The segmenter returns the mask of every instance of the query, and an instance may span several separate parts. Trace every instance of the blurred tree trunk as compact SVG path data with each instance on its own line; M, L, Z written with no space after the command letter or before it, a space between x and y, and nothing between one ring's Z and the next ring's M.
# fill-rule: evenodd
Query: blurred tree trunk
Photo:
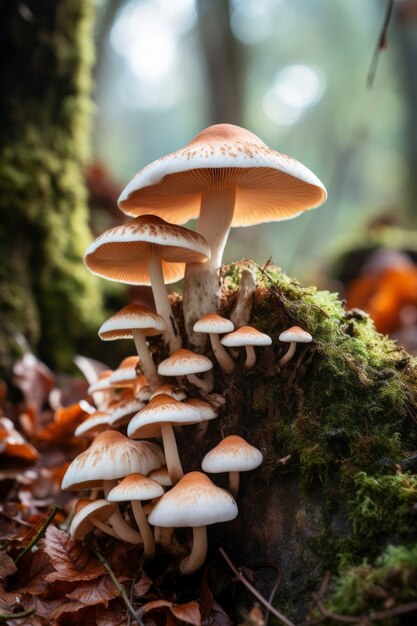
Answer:
M94 56L92 35L93 17L93 0L28 0L24 3L13 0L1 0L0 5L0 50L4 62L0 78L0 139L2 147L0 159L0 297L2 312L0 327L0 368L9 368L16 349L16 337L23 333L30 346L52 365L64 367L69 363L73 353L99 321L101 300L96 279L88 274L82 263L82 255L91 238L82 168L88 155L89 140L91 73Z
M203 54L207 67L207 77L209 86L210 98L209 112L212 124L219 123L232 123L242 125L242 47L233 35L230 24L230 6L228 1L222 0L199 0L198 6L200 37Z

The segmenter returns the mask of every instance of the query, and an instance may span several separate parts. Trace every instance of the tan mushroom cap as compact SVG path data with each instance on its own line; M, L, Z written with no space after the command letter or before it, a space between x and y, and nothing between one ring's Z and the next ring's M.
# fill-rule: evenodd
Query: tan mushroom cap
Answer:
M75 512L69 530L70 535L76 539L82 539L94 528L94 524L89 520L93 517L102 522L107 521L110 516L115 512L115 505L104 499L93 500L87 499L80 499L75 506Z
M104 412L100 411L95 411L94 413L90 414L88 418L86 419L75 429L74 434L76 436L80 436L108 428L110 417L109 413Z
M164 487L169 487L173 485L172 481L169 475L169 473L166 467L163 466L149 473L149 478L157 482Z
M110 382L110 377L114 370L103 370L100 374L98 380L90 385L86 391L90 394L100 391L106 391L112 389L112 386Z
M163 487L156 481L140 473L136 473L125 477L122 481L109 492L107 499L111 502L117 502L137 500L150 500L161 496L165 493Z
M162 527L198 527L234 519L238 513L237 505L230 493L218 487L203 473L194 471L184 475L178 483L170 490L164 494L150 514L148 523Z
M248 471L257 467L263 462L263 454L256 448L245 441L242 437L235 435L231 435L226 437L214 448L207 453L203 459L201 466L204 471L210 473L215 473L237 471Z
M209 403L200 399L196 398L188 398L183 403L193 407L199 411L201 416L202 421L208 421L217 417L217 413Z
M236 187L236 201L232 226L247 226L265 222L289 219L311 208L317 207L326 200L326 191L322 183L310 170L294 159L271 149L250 131L230 124L218 124L203 130L185 147L155 161L140 171L129 183L120 196L118 202L120 209L130 215L141 215L150 212L179 225L199 216L201 195L211 189Z
M155 336L163 333L167 328L165 321L159 314L144 306L137 304L131 304L124 307L119 311L103 323L98 332L99 335L102 340L112 340L133 338L132 330L139 330L143 332L145 336Z
M249 345L254 346L266 346L271 345L272 339L267 335L249 326L243 326L235 331L224 336L221 340L221 344L227 347L241 347Z
M62 483L62 489L76 491L80 489L88 489L102 486L102 481L119 479L129 474L138 472L146 474L166 463L161 448L152 443L133 441L119 432L110 430L99 433L88 449L73 460L65 473Z
M165 394L170 396L179 401L183 400L187 397L183 389L173 384L167 383L162 385L154 392L152 394L150 398L151 400L158 395Z
M203 421L199 411L193 407L179 401L165 394L161 394L153 398L146 407L134 416L129 424L127 432L129 437L142 439L147 437L151 438L160 436L160 425L164 423L190 425Z
M90 245L85 254L84 261L91 272L109 280L130 284L143 285L151 285L147 263L148 257L157 256L161 259L164 280L166 284L176 282L184 275L185 263L198 263L206 261L210 256L210 251L203 237L197 233L179 226L167 223L162 219L154 215L143 215L127 223L107 230Z
M203 373L213 368L213 364L210 359L200 354L198 354L186 349L180 349L175 352L169 357L161 362L158 367L158 373L164 376L181 376L189 374Z
M126 357L113 372L110 377L110 382L113 387L131 387L135 381L137 381L140 376L144 376L140 372L140 358L136 355L134 356Z
M313 341L312 335L298 326L294 326L282 332L279 336L279 340L284 342L309 343Z
M129 422L131 417L133 417L135 414L146 406L145 403L135 398L127 400L122 400L118 405L114 407L108 422L109 426L116 428L125 424Z
M194 324L193 331L200 333L209 333L220 334L229 333L234 330L234 324L229 320L219 315L210 313L205 315L198 321Z

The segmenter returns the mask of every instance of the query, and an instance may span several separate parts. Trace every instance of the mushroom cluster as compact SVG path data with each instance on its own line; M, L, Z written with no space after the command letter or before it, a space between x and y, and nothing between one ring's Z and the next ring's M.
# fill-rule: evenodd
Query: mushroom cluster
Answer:
M239 487L239 472L253 470L262 463L262 453L236 434L226 437L202 459L201 469L184 474L174 428L197 425L197 430L191 429L190 444L203 436L209 422L218 416L214 392L216 377L232 375L236 368L250 370L256 366L256 348L272 344L269 336L250 326L235 328L233 323L220 315L220 292L218 271L230 227L287 219L322 203L327 195L322 183L306 168L296 161L269 148L249 131L223 123L206 129L185 148L149 165L132 180L120 196L119 207L132 217L131 221L107 230L90 245L85 254L85 263L93 273L110 280L136 285L152 285L156 311L136 303L129 304L102 324L98 335L105 341L124 339L133 341L137 354L123 360L117 369L104 371L88 389L94 404L75 434L95 437L89 448L71 463L64 477L62 487L68 490L94 490L78 502L70 529L72 536L82 538L96 528L114 537L143 546L144 559L150 561L155 555L155 538L167 552L185 554L172 532L177 527L193 528L192 548L178 566L183 575L196 571L204 561L207 549L206 525L232 520L238 512L235 500ZM183 312L186 332L182 338L166 287L184 276ZM282 368L294 354L297 342L311 342L312 336L296 326L280 334L280 341L291 343L278 365ZM148 346L147 337L162 336L165 354L158 354L158 363ZM229 473L229 492L217 486L204 473ZM199 215L197 232L177 225ZM241 366L239 348L245 348L245 359ZM211 348L206 350L207 337Z

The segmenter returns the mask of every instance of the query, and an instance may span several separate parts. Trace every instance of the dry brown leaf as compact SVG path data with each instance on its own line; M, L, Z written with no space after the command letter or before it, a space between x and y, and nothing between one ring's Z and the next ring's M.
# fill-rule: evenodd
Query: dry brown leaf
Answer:
M113 602L113 606L107 609L103 607L95 607L95 612L96 626L126 626L128 622L126 608L122 605L120 609L115 608Z
M2 585L0 585L0 610L6 613L11 612L13 606L19 598L19 594L15 593L7 592L4 589Z
M57 580L79 581L86 580L92 580L105 574L105 569L98 559L86 548L78 541L72 538L66 533L51 525L47 529L44 541L45 550L49 556L56 571L51 573L46 576L46 580L50 582Z
M4 552L0 552L0 580L4 580L7 577L13 574L17 571L16 565L14 563L13 559L7 554L3 551Z
M233 626L233 622L220 605L215 601L213 601L210 614L208 618L203 620L202 626Z
M143 570L140 577L140 578L135 585L134 590L134 596L137 598L144 596L149 590L153 583L153 582L147 575Z
M75 439L75 443L79 445L80 438L73 438L74 432L78 425L83 421L87 414L81 409L78 403L75 403L70 406L58 409L55 413L54 417L54 421L50 423L44 428L37 433L38 440L59 445L67 446L73 444Z
M86 606L78 601L65 600L65 598L60 598L46 602L38 597L33 597L33 602L36 609L36 613L42 617L52 620L58 620L65 612L74 613L84 608Z
M52 371L42 362L31 353L27 351L20 361L16 362L13 368L13 382L21 391L24 397L26 405L33 406L39 411L47 399L49 394L55 383L55 377Z
M81 602L86 606L91 606L103 603L106 608L108 605L108 601L113 599L119 596L119 592L108 574L101 578L80 583L76 586L74 590L66 594L66 597L71 600L76 600Z
M146 614L155 610L164 609L169 611L178 619L194 626L201 626L201 618L199 606L197 602L193 601L183 604L173 604L172 602L161 599L149 602L142 607L143 613Z
M42 548L34 552L24 556L19 563L19 568L17 574L13 577L12 584L14 591L22 593L28 593L32 596L42 594L45 590L45 576L54 570L50 562L49 557Z
M38 459L39 455L36 449L31 444L27 443L21 434L15 429L12 421L5 417L0 417L0 441L2 445L1 453L10 457L15 457L27 461L34 461Z

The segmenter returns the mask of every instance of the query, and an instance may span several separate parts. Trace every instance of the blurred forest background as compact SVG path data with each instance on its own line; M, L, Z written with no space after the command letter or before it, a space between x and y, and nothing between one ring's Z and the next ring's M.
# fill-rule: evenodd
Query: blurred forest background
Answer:
M18 66L30 68L38 44L35 37L15 57L6 46L16 44L18 30L39 24L53 34L57 49L62 50L74 34L74 53L59 53L58 80L80 69L64 63L79 55L85 72L75 86L83 99L76 124L69 127L64 152L74 140L71 157L80 166L88 194L90 235L85 230L70 254L79 258L81 248L106 228L125 219L116 206L117 195L132 176L147 163L186 144L199 131L212 123L227 122L247 127L273 148L296 158L316 173L329 190L326 205L290 221L233 230L226 251L225 262L250 257L262 265L270 257L292 277L343 292L343 252L379 239L388 245L413 255L417 250L416 211L417 181L417 0L331 0L101 0L69 3L59 0L52 11L48 3L3 2L0 11L7 37L3 42L3 58L9 58L8 81L20 85L8 114L0 119L7 136L11 121L30 118L38 130L45 121L34 112L38 106L46 118L48 101L40 91L36 107L28 100L29 112L15 118L16 101L23 112L26 98L22 84L29 88ZM70 351L64 341L73 331L51 332L59 305L48 307L41 303L16 305L16 278L4 297L6 318L3 332L19 343L18 332L50 362L66 368ZM120 288L96 279L81 288L90 294L89 302L78 307L77 322L96 328L103 318L100 300L103 290L105 305L132 297ZM7 250L21 228L14 223L19 211L8 198L4 211L14 215L2 228ZM72 347L95 351L99 340L88 341L82 333L73 337ZM28 267L40 262L33 246L28 253L28 234L23 237ZM382 27L389 8L393 9L387 32L376 57ZM32 288L27 268L18 282L28 293ZM49 92L67 88L64 83L49 77ZM85 201L85 189L70 201L77 207ZM69 330L75 322L73 312L60 324ZM23 169L15 158L13 185ZM53 131L49 143L61 148ZM372 60L377 61L375 76L370 76ZM25 233L34 232L29 217ZM2 363L7 363L7 351L3 348ZM69 98L62 110L67 115ZM62 128L59 116L53 123ZM41 156L37 168L46 162ZM67 289L68 302L74 298ZM93 123L88 136L88 120ZM94 105L89 101L90 86ZM93 36L94 52L89 41Z

